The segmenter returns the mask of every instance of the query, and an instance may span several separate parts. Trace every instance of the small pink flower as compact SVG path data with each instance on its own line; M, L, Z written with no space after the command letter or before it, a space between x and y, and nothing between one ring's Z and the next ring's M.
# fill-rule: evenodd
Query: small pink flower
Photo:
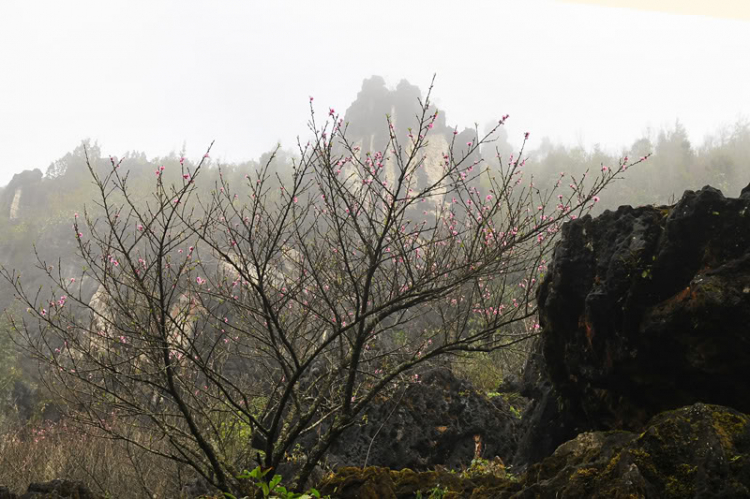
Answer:
M143 231L144 229L143 225L138 223L137 228L139 231Z
M594 196L593 200L596 204L597 201L598 203L600 199L598 196Z
M529 132L525 132L524 137L525 141L526 140L528 139L530 134Z
M188 174L183 174L183 179L187 180L190 179L190 175Z

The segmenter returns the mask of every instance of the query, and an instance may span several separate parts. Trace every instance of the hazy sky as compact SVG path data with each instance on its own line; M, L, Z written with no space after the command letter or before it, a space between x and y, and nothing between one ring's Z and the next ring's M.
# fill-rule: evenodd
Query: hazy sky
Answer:
M435 102L447 113L448 123L463 127L511 114L508 125L511 141L528 129L532 134L532 147L544 136L570 144L601 144L612 151L629 144L646 130L682 121L695 142L720 126L750 115L750 17L746 0L701 2L722 7L711 11L685 7L701 3L627 0L409 1L164 1L0 0L0 186L22 169L45 168L88 137L99 142L105 154L120 155L129 150L145 151L149 157L166 154L186 143L188 153L197 156L216 138L213 157L227 162L255 158L278 142L291 147L297 135L306 133L309 95L322 113L332 107L343 112L354 99L364 78L378 73L392 86L403 78L425 89L436 72ZM670 13L591 5L596 4L650 6Z

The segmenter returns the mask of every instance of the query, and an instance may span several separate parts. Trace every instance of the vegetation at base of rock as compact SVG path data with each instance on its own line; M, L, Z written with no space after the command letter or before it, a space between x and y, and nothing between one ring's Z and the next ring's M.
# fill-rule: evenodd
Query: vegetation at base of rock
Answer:
M416 473L409 470L394 471L382 468L345 468L323 480L319 487L322 493L335 493L342 498L415 498L437 487L445 490L443 498L465 497L477 499L492 498L630 498L747 497L750 493L750 416L725 407L697 404L658 415L652 419L642 434L620 431L585 433L559 447L553 454L514 479L492 472L473 474L440 471Z

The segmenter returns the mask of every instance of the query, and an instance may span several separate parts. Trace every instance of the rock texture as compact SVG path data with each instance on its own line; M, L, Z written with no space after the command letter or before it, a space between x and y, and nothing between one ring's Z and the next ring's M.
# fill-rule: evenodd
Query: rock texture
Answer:
M740 198L725 198L720 191L707 186L698 192L686 191L679 203L670 207L623 207L595 218L586 217L566 224L554 255L553 264L539 291L540 322L544 327L542 350L546 369L567 410L585 426L600 429L636 429L658 412L698 402L717 403L750 413L747 368L750 363L750 193L745 190Z
M522 382L518 388L518 394L530 401L523 413L521 423L517 431L518 439L517 449L510 464L519 469L524 469L528 464L535 463L548 456L563 442L570 440L580 433L591 429L591 425L582 417L566 405L566 401L552 383L541 350L541 342L527 360Z
M618 431L585 433L559 447L551 457L530 468L518 485L512 497L576 497L629 498L750 497L750 416L725 407L700 404L666 412L652 419L641 434Z
M517 429L520 421L504 396L497 396L490 399L476 391L469 383L456 378L447 370L436 370L424 376L422 382L409 387L403 396L397 396L374 405L368 412L361 425L348 429L329 453L328 464L334 466L370 465L401 469L428 470L440 465L455 469L469 463L476 457L491 459L498 457L505 461L511 459L516 450Z
M443 498L596 498L730 498L750 497L750 416L728 408L701 404L696 404L674 411L665 412L653 418L642 433L618 431L584 433L559 447L552 456L533 466L523 475L514 478L501 470L474 476L470 473L391 471L381 468L345 468L321 483L320 492L340 498L405 498L427 497L438 489Z

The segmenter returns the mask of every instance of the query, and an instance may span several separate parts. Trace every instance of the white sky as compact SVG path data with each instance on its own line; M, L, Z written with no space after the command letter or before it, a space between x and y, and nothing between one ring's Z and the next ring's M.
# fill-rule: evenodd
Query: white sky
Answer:
M651 12L545 0L491 1L267 1L0 0L0 185L5 185L18 170L46 167L88 137L99 142L105 154L120 155L129 150L145 151L148 156L165 155L187 143L187 153L198 156L216 138L213 157L227 162L256 158L280 141L290 147L299 133L305 135L309 95L322 113L330 106L342 112L355 98L363 79L377 73L393 86L403 77L425 90L434 73L438 74L434 100L447 114L448 123L463 126L486 123L508 112L511 141L528 129L532 134L532 148L544 135L566 144L600 144L613 151L631 143L650 125L655 128L682 120L695 143L722 125L750 115L750 23L747 16L735 19ZM748 0L737 0L738 9L747 9Z

